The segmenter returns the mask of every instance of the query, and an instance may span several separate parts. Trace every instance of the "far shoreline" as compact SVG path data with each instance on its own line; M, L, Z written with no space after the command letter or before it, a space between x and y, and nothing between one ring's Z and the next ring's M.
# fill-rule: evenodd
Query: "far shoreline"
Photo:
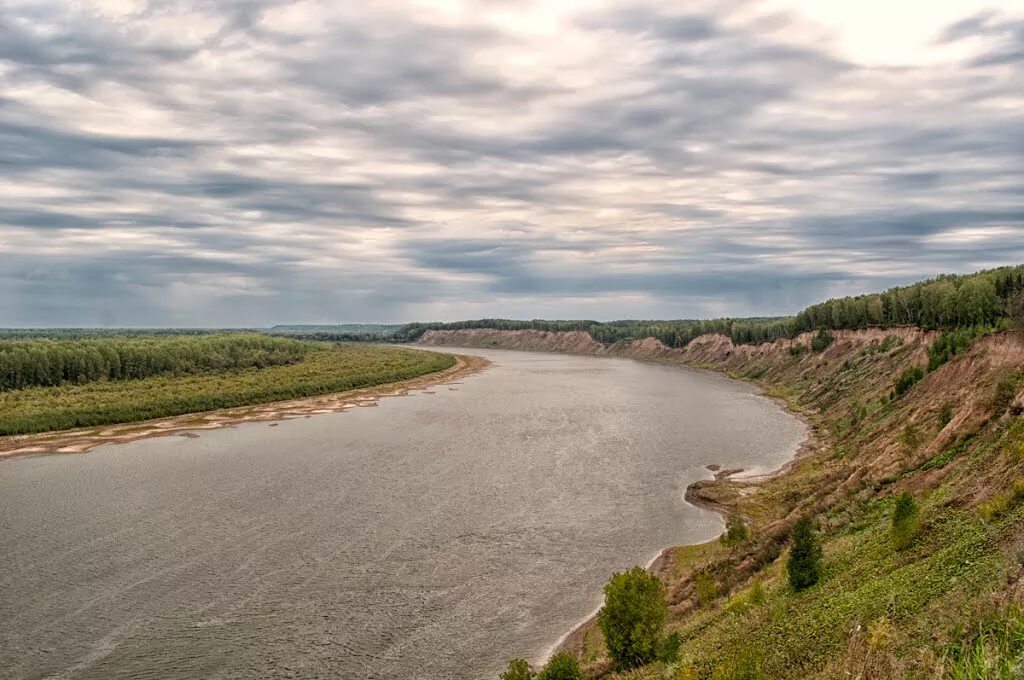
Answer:
M0 461L35 455L86 453L102 445L124 443L155 437L174 435L187 436L197 431L219 429L252 422L268 422L310 417L317 414L343 412L353 408L375 406L381 398L405 395L439 385L455 384L462 378L485 370L492 363L483 357L451 353L457 359L454 366L406 380L351 390L289 400L183 414L149 420L24 435L0 437Z

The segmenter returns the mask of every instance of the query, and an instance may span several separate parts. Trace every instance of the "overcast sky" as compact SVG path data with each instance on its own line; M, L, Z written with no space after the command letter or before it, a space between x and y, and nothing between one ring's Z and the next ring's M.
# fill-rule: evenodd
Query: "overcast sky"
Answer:
M935 275L1024 262L1024 2L1020 0L815 0L632 2L473 0L363 0L296 2L280 0L100 1L0 0L0 326L57 325L261 326L275 323L434 320L499 316L522 318L674 318L786 314L830 296L870 291Z

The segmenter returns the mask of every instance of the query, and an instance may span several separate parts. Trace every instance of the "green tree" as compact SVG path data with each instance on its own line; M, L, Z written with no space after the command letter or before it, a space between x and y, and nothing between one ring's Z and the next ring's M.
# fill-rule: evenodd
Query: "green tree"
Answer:
M891 533L894 546L898 549L902 549L908 546L916 535L919 528L919 508L912 495L904 490L897 498L892 519L892 529Z
M555 655L551 658L537 676L537 680L582 680L582 672L578 662L574 656L564 652Z
M814 585L819 580L820 570L821 549L814 534L810 516L804 516L795 524L793 532L793 544L787 566L788 579L794 590L801 591Z
M514 659L509 662L508 669L500 675L500 680L534 680L535 674L528 663L522 659Z
M609 652L617 669L624 670L648 663L656 659L664 623L667 616L667 609L664 599L663 587L659 579L638 566L626 572L614 573L604 589L605 604L598 615L598 623L604 635Z

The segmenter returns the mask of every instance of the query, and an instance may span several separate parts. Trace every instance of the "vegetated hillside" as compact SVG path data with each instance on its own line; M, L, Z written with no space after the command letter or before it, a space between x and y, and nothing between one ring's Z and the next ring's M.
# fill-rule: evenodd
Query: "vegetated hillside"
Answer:
M492 329L431 330L420 337L423 344L552 350L640 358L719 370L757 383L811 420L815 436L786 473L767 480L722 477L690 488L690 499L720 509L743 524L728 540L667 550L652 568L662 582L669 617L662 633L678 635L678 649L629 671L615 672L599 626L591 624L571 636L565 647L580 659L587 677L628 678L1024 678L1024 396L1024 333L1018 330L987 331L984 323L955 328L883 327L810 331L760 344L739 344L723 333L704 334L675 349L653 338L602 344L586 332L505 331ZM800 517L809 517L822 551L820 570L812 586L796 592L787 573L793 528ZM996 296L1001 306L992 326L1008 327L1007 317L1019 316L1012 294Z

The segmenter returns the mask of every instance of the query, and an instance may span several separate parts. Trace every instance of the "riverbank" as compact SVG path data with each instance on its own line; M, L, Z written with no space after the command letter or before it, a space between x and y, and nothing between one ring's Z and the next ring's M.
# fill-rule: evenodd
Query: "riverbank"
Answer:
M732 548L717 541L665 550L652 566L665 585L670 614L668 628L683 640L678 662L652 665L628 675L631 680L666 677L725 677L741 667L748 677L941 677L962 662L957 649L971 649L975 638L962 634L996 620L1003 629L1014 626L1014 608L1024 605L1024 440L1024 374L1024 335L1010 332L989 334L930 372L903 394L895 392L894 383L907 367L928 365L928 350L939 334L915 328L836 330L825 347L812 348L812 334L755 345L737 345L723 335L700 336L683 348L668 348L653 338L602 345L585 333L472 329L427 332L423 344L536 350L637 358L710 369L753 382L811 422L815 436L794 460L774 475L755 478L727 474L695 484L686 495L704 506L744 517L751 537ZM813 589L797 594L788 587L784 566L791 526L802 515L814 517L824 552L823 578ZM599 630L591 624L578 627L561 646L579 656L589 678L614 678ZM904 491L913 495L921 509L920 531L910 548L894 549L889 538L893 498ZM985 652L994 663L1018 653L1007 647Z
M743 495L755 495L761 485L790 473L801 461L812 455L823 446L823 434L808 415L782 398L762 392L761 396L772 401L803 423L806 428L806 434L789 459L778 469L750 476L747 468L721 469L717 462L706 465L713 477L696 481L688 485L684 493L684 500L691 505L717 513L722 517L724 531L726 519L737 510L737 504L722 500L728 489L734 489L736 493ZM644 566L647 571L665 581L671 580L673 571L678 570L679 553L686 553L689 560L702 552L712 552L719 544L718 538L707 542L665 547ZM588 637L599 636L596 628L598 608L560 638L539 661L538 665L542 665L554 654L566 652L582 658L587 654ZM658 359L650 359L664 363L677 363ZM748 523L751 518L744 518Z
M143 421L34 434L0 437L0 459L37 454L62 453L85 453L100 445L130 442L146 438L173 435L188 436L192 431L217 429L252 422L270 422L311 416L316 414L346 411L353 408L373 406L383 397L403 396L415 391L425 391L437 386L448 386L451 390L463 378L486 369L490 362L482 357L467 355L455 355L455 365L442 370L401 381L357 389L296 399L172 416Z

